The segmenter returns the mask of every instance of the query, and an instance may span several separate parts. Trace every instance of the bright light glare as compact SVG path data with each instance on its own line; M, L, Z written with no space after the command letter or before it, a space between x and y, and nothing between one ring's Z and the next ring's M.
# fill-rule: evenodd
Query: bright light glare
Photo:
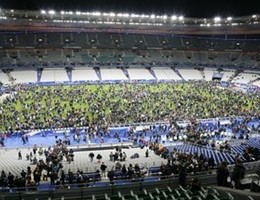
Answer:
M80 11L76 11L76 15L81 15L81 12Z
M110 18L111 17L115 17L116 15L117 14L110 12L112 13L109 13Z
M99 12L93 12L92 15L95 16L100 16L102 14Z
M165 15L164 14L163 19L167 19L167 16Z
M227 17L227 20L230 21L232 20L232 17Z
M65 11L60 11L60 12L63 16L65 13Z
M52 15L56 13L55 12L54 10L49 10L48 13Z
M174 15L170 18L173 20L177 20L177 17L178 16Z
M214 20L216 22L220 22L221 20L221 18L219 17L215 17Z
M252 15L252 18L256 18L256 15Z
M46 11L45 10L41 10L41 14L46 14Z
M131 17L134 18L139 17L139 15L137 14L131 14Z
M149 16L151 17L149 18L154 19L155 17L155 15L153 14Z
M181 22L184 18L183 16L179 16L178 18Z

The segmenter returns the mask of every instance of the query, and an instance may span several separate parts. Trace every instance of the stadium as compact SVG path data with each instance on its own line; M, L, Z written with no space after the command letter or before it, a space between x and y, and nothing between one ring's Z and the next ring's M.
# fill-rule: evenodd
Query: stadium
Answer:
M260 15L254 14L249 16L201 18L186 17L182 15L170 15L144 14L120 12L33 10L0 9L0 168L1 172L0 185L0 199L5 200L14 199L25 200L62 199L161 200L165 199L182 200L231 200L236 199L259 200L260 119Z

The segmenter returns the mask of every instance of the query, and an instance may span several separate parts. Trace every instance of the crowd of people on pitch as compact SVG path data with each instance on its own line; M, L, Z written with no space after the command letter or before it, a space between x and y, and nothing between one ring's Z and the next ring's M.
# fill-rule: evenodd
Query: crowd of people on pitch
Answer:
M31 129L41 129L67 127L78 127L104 124L108 125L115 124L146 122L152 122L164 120L173 121L192 119L210 118L232 116L252 116L259 117L260 103L259 93L245 93L238 91L234 91L229 88L225 89L219 87L218 83L198 82L191 83L167 83L135 84L123 83L120 85L116 84L104 85L78 85L64 86L60 85L47 87L39 86L35 87L23 86L19 87L19 91L4 101L4 106L0 106L0 113L1 127L4 131Z

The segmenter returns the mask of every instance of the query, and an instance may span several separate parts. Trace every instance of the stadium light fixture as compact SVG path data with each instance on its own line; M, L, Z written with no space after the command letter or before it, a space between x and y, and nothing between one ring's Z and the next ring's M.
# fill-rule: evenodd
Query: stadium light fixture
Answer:
M46 14L46 11L45 10L41 10L41 14Z
M81 15L81 12L80 11L76 11L76 15Z
M64 15L65 13L65 11L60 11L61 15Z
M167 19L167 15L165 15L163 16L161 17L166 20Z
M182 20L183 22L184 18L183 16L179 16L178 18L181 22Z
M256 18L256 17L255 13L253 16L252 14L252 18Z
M153 14L149 16L151 17L149 18L154 19L155 17L155 15Z
M93 12L92 15L95 16L101 16L101 13L99 12Z
M131 17L132 18L136 18L140 16L137 14L131 14L130 18Z
M115 17L117 15L115 13L111 12L109 14L110 17Z
M178 16L174 15L170 18L173 20L177 20L177 17Z
M54 10L50 10L49 9L48 14L53 15L55 14L55 11Z
M217 23L221 21L221 17L217 16L218 17L214 17L214 22Z
M232 21L232 17L227 17L228 22L229 21Z
M143 14L139 17L144 18L148 18L150 16L148 15Z

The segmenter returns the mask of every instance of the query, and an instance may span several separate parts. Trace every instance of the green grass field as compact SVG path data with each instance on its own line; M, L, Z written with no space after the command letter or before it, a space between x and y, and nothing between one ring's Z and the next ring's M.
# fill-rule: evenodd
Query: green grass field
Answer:
M190 118L205 118L229 116L235 116L251 114L259 114L260 99L255 96L249 96L240 92L236 92L215 88L214 89L208 84L201 84L199 85L187 83L173 84L175 83L161 83L159 84L145 84L83 85L65 86L31 87L23 90L18 93L13 101L5 102L2 106L2 113L0 116L0 130L7 130L11 127L18 129L28 129L58 127L84 126L90 123L111 124L129 123L145 121L154 121L174 119L178 120Z

